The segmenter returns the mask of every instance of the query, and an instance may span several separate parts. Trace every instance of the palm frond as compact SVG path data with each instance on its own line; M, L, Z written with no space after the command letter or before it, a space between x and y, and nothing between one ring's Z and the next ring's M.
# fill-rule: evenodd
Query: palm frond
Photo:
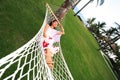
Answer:
M101 6L104 2L104 0L97 0L97 5Z
M117 22L113 22L118 26L118 29L120 29L120 24L117 23Z

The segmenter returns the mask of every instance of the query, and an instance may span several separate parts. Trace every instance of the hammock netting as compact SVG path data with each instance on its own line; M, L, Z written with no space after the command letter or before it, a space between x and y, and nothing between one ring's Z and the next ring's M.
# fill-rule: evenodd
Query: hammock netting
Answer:
M54 68L55 69L51 70L50 69L46 63L45 58L44 51L41 44L42 40L42 33L46 23L50 21L48 20L55 19L57 18L54 15L54 14L48 4L46 6L46 13L44 21L42 26L38 33L36 34L34 38L33 38L27 43L23 46L10 54L6 56L1 59L0 60L0 80L73 80L73 78L70 72L64 59L60 45L60 43L56 44L60 47L60 51L56 54L53 57L54 64Z

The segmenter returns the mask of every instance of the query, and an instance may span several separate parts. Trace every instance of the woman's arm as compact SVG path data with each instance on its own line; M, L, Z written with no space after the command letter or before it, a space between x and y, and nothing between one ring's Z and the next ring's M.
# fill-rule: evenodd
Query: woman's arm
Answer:
M64 32L64 27L63 29L62 25L60 25L61 31L63 34Z
M46 25L43 32L43 37L47 38L45 37L47 37L46 32L49 26L47 23Z
M65 34L64 29L62 26L63 25L60 25L61 31L58 33L62 35L63 34Z
M61 35L65 34L63 29L61 32L60 30L57 34L57 35Z

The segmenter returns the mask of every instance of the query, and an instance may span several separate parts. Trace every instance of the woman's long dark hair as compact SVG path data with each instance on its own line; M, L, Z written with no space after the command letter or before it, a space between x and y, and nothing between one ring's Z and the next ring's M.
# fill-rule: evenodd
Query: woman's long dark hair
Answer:
M54 20L50 22L49 25L50 27L52 24L52 23L57 21L58 20Z

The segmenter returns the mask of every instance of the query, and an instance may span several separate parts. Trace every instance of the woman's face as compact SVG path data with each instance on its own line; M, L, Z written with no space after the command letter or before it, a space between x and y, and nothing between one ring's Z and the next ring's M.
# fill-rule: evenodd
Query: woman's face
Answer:
M52 26L55 28L58 24L58 22L56 21L52 23Z

